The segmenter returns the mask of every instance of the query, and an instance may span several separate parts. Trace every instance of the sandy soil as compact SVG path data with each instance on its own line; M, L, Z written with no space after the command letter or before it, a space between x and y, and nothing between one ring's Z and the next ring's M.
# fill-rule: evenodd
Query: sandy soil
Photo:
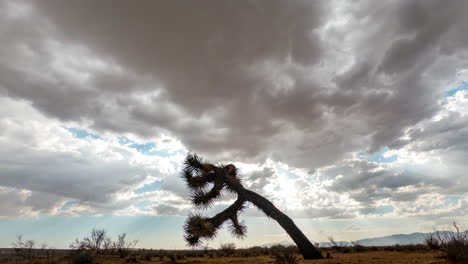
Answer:
M394 264L413 263L415 264L420 263L434 264L439 263L448 263L437 257L431 252L407 252L385 251L371 251L369 252L344 254L331 252L332 259L314 260L299 260L303 264L319 264L323 263L344 264L369 263L390 263ZM216 264L226 264L230 263L235 264L274 263L273 257L268 256L261 256L257 257L246 257L198 258L189 258L175 261L176 263L183 264L199 264L203 263ZM40 264L47 264L46 260L41 258L31 261L25 261L12 257L0 257L0 263L5 264L25 264L29 263ZM98 261L99 264L123 264L128 263L118 257L110 256L99 256ZM167 258L162 261L157 258L153 258L152 261L138 260L140 264L170 264L171 262ZM56 257L57 264L62 264L71 263L66 258L60 257Z

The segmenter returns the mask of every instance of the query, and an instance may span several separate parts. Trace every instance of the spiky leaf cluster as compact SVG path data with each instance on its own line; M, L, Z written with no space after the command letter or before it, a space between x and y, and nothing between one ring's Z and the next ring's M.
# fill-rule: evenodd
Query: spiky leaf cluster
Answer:
M184 237L187 242L189 246L199 246L201 243L201 238L206 238L211 239L216 236L216 230L209 218L201 216L197 214L190 215L185 224L184 227L185 236Z
M196 208L206 208L212 206L215 200L220 197L223 190L225 190L236 193L243 189L237 176L237 170L235 166L231 164L227 165L215 165L206 163L198 156L190 153L185 160L182 176L186 182L190 192L192 203ZM235 203L223 211L211 218L205 217L198 215L190 215L184 226L185 238L189 246L198 246L202 243L200 239L213 239L216 235L216 231L221 227L223 223L230 220L229 229L234 236L241 238L245 236L247 230L245 225L238 220L238 213L242 211L244 207L245 199L239 198ZM207 186L212 186L208 191Z
M239 223L237 215L234 216L230 218L231 222L229 229L233 236L237 237L238 238L244 238L246 234L247 230L247 228L243 222Z
M217 166L208 163L204 163L200 157L196 155L189 154L185 161L182 177L184 178L191 193L192 203L198 208L206 208L212 206L214 201L221 196L222 191L225 189L232 192L235 192L235 188L241 183L237 177L237 170L234 165L231 164L226 166L222 165ZM206 190L207 185L212 185L211 190Z

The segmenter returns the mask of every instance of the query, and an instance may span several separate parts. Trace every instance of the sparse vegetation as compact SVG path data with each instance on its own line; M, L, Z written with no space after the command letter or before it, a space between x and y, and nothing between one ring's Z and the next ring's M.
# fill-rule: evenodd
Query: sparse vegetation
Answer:
M142 250L139 254L143 260L150 261L151 261L154 255L155 255L152 250Z
M92 251L97 254L104 253L106 248L108 249L109 248L110 238L107 237L107 232L103 229L99 229L93 228L91 231L90 236L85 237L81 240L80 240L76 237L75 241L70 244L70 248L80 250L88 250Z
M95 254L91 252L81 251L71 255L71 263L74 264L96 264L96 258Z
M137 240L130 241L126 239L126 234L124 233L120 235L118 235L117 241L113 242L113 247L115 251L116 251L120 258L124 258L128 256L133 248L135 247L138 242Z
M236 248L236 247L234 243L225 243L220 245L220 250L223 254L225 256L230 256L234 255Z
M102 245L98 247L84 247L67 250L42 249L35 241L29 242L20 236L12 245L18 245L11 252L11 257L0 256L0 263L13 264L123 264L131 263L153 264L170 264L183 263L187 264L206 263L257 263L294 264L301 263L300 252L296 246L287 246L279 244L268 247L237 248L234 243L221 244L218 249L205 248L197 250L169 250L135 249L136 241L127 241L125 234L118 235L116 242L102 234L106 234L104 230L94 229L100 232L91 232L85 241L94 241L91 245ZM435 232L426 237L426 245L400 245L372 247L364 246L354 242L336 242L333 238L329 238L331 247L321 249L327 259L327 263L386 263L390 260L394 263L432 263L438 258L443 257L452 262L461 263L467 263L466 252L468 236L467 232L460 232L455 224L455 232ZM106 248L105 241L111 241L111 246ZM18 248L22 248L24 255L18 253ZM434 250L439 253L433 255ZM122 251L127 253L121 255Z
M129 263L156 264L182 263L186 264L215 263L230 263L245 264L256 263L260 264L283 263L311 263L304 261L300 261L299 250L294 246L274 245L269 248L265 247L236 248L231 256L226 256L221 249L181 250L165 250L133 249L126 258L120 258L116 252L110 253L97 254L91 250L51 250L55 256L55 260L51 261L47 260L47 251L42 251L31 260L25 259L14 254L13 249L10 255L0 255L0 263L11 264L125 264ZM328 259L325 263L348 263L352 264L359 263L390 263L390 259L393 264L404 263L430 263L437 260L437 256L429 251L427 246L405 245L394 245L396 246L374 247L364 247L364 252L355 252L350 245L350 253L346 253L338 252L331 248L321 248L322 252L326 255ZM149 261L146 256L154 256Z
M18 235L16 241L12 243L12 246L14 250L16 255L21 257L25 259L32 259L39 254L41 250L46 250L47 246L48 245L44 243L39 247L38 248L38 243L34 240L23 240L22 235Z
M468 231L460 231L456 223L453 223L454 231L452 232L444 232L436 231L428 235L425 240L426 244L429 249L438 251L441 257L445 258L451 261L464 262L464 263L468 262Z
M70 244L70 248L80 251L90 251L87 253L102 254L117 254L121 258L127 258L138 242L136 239L131 241L126 239L126 235L125 233L118 235L117 240L112 242L112 239L107 236L107 232L103 229L99 229L93 228L89 236L87 236L80 240L81 239L76 238L75 241Z
M343 242L336 242L334 238L330 236L328 239L329 239L331 246L331 248L339 252L346 253L350 253L351 251L350 247L345 243Z
M274 259L274 263L277 264L295 264L299 263L299 259L300 260L296 254L297 254L297 248L292 246L288 247L284 247L284 246L279 245L277 246L273 246L272 249L272 255Z
M358 242L354 241L350 243L352 244L351 248L352 246L352 251L357 252L363 252L367 250L368 248L361 245Z
M299 263L299 259L296 255L292 254L279 254L273 256L275 260L274 263L277 264L295 264Z

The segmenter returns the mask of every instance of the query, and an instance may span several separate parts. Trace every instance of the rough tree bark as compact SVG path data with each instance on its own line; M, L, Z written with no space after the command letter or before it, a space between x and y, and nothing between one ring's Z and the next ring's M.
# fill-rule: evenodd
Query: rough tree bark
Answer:
M286 231L296 244L304 259L321 259L323 257L319 250L313 245L295 224L293 220L276 208L269 200L258 194L243 187L237 175L237 170L235 166L231 164L225 166L221 165L217 166L203 162L197 155L188 155L185 162L183 176L191 192L192 202L195 206L203 208L211 206L214 200L220 197L222 191L226 190L237 194L238 198L234 203L223 211L212 217L206 217L196 214L190 215L185 224L184 228L186 240L190 246L196 246L201 244L201 239L210 239L216 236L216 232L226 220L231 222L230 230L236 237L243 237L246 233L246 226L238 222L238 215L243 209L246 202L250 202L270 217L277 221L284 230ZM213 184L211 190L207 191L205 190L209 183Z

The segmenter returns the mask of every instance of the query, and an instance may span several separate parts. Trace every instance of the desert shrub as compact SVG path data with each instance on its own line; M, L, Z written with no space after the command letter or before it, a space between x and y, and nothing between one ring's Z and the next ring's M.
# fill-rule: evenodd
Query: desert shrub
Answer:
M151 261L154 254L150 251L145 251L141 256L143 257L141 258L147 261Z
M394 246L384 246L383 245L382 250L387 251L395 251L395 250Z
M46 251L47 246L48 245L44 243L40 246L38 246L38 243L34 240L23 240L22 235L18 235L16 241L12 243L12 246L16 255L23 258L28 259L32 259L38 255L43 251Z
M86 252L85 251L74 254L71 257L71 263L74 264L96 264L96 258L94 254L90 252Z
M220 245L220 250L223 254L225 256L229 256L234 255L236 248L235 244L233 243L225 243Z
M93 228L91 231L90 235L80 240L80 239L76 238L75 241L70 244L70 248L80 250L90 250L98 254L104 253L109 249L111 241L110 242L110 238L107 237L107 232L103 229L99 229Z
M333 237L330 236L329 239L332 250L333 249L339 252L344 253L349 253L351 252L351 248L349 246L342 242L336 242Z
M125 260L126 263L139 263L136 257L136 255L130 255L132 256L128 256Z
M423 251L427 250L427 246L426 246L423 244L408 244L410 245L406 245L402 248L404 248L404 251Z
M152 249L138 249L137 252L138 257L143 260L150 261L151 261L153 257L157 256L156 252Z
M170 263L175 264L176 262L176 255L175 254L171 254L170 256L169 254Z
M158 250L157 254L156 254L160 261L162 261L167 254L168 253L164 250L160 249L161 250Z
M120 258L126 258L130 253L131 252L138 242L137 240L130 241L126 239L126 234L124 233L120 235L118 235L117 241L113 242L113 247L115 251L116 251Z
M273 254L274 262L276 264L298 264L300 259L297 257L296 252L293 247L286 247L280 251L276 252Z
M354 241L356 242L351 242L352 246L352 251L357 252L362 252L366 251L366 247L365 247L361 245L358 242Z
M437 250L441 253L441 256L451 261L462 262L468 262L468 231L461 232L455 222L453 226L455 230L454 232L442 232L436 231L428 236L425 241L427 246L432 249Z
M293 252L291 253L298 254L299 252L299 251L297 247L292 245L284 246L286 245L276 244L278 245L274 245L269 248L269 254L273 256L280 254L289 253Z
M431 233L425 237L424 242L430 250L439 250L441 247L441 243L437 237L435 233Z
M275 254L275 252L284 251L286 248L287 247L281 244L275 244L277 245L272 245L269 249L271 255Z
M256 256L263 255L268 255L269 253L269 249L264 247L256 246L246 249L253 254L252 255Z
M51 248L47 249L44 249L43 251L46 258L44 264L58 264L58 262L56 258L56 250Z

